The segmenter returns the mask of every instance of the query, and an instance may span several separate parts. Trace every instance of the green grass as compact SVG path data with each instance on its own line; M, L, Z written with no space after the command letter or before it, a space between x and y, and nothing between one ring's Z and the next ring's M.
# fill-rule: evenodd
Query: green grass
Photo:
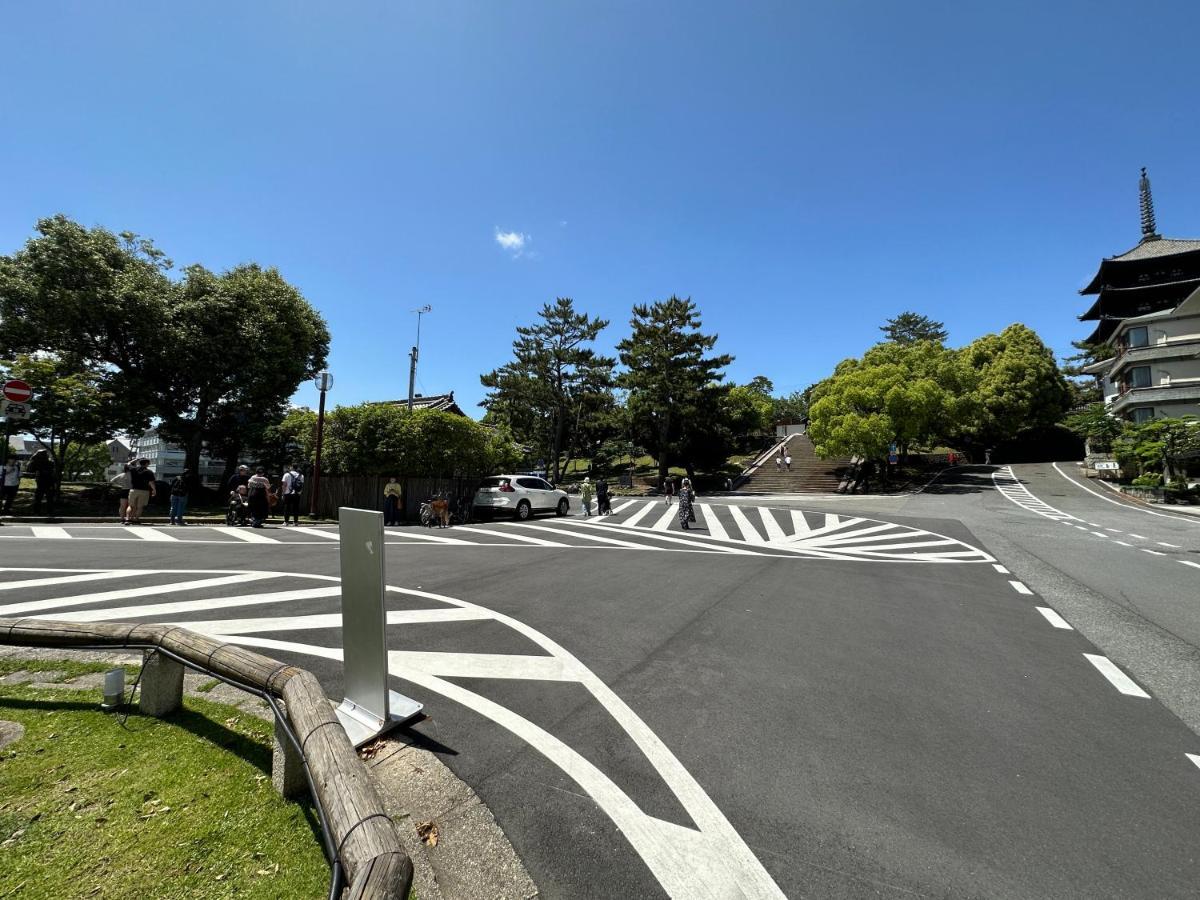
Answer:
M84 662L66 659L59 660L0 658L0 677L19 671L35 673L50 672L59 673L47 683L60 683L69 681L82 675L99 672L107 672L117 666L98 662ZM140 666L135 664L124 666L127 684L132 684L133 679L137 676Z
M99 691L55 691L0 685L0 719L19 721L27 730L22 740L0 751L0 897L63 898L185 897L192 898L295 898L324 896L330 875L322 853L315 814L309 806L283 801L270 784L271 725L226 706L189 697L183 710L164 720L132 714L123 728L117 716L99 711ZM44 661L0 660L9 669L33 669ZM74 670L69 662L50 661L43 670ZM76 664L104 670L104 664Z

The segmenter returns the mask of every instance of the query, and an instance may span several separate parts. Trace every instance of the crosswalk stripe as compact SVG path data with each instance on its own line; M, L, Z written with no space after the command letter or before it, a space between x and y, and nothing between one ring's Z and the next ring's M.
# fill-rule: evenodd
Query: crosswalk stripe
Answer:
M218 533L225 534L239 540L251 543L273 543L278 544L283 542L278 539L264 535L255 530L230 526L212 526L211 530Z
M664 551L668 548L647 544L637 543L594 534L573 533L576 537L601 543L634 549L656 551ZM594 529L598 524L586 522L566 520L564 524L587 529ZM523 524L523 527L552 529L548 526Z
M153 574L148 571L137 571L133 572L125 571L117 572L105 571L54 577L50 577L0 582L0 590L23 589L69 583L75 583L126 577L132 575Z
M712 544L702 541L666 533L652 531L648 529L637 529L638 534L648 539L686 545L695 549L712 550L740 555L761 555L755 551L740 548L723 544ZM586 528L611 530L616 531L622 530L621 525L604 523L586 523L574 522L576 524Z
M210 597L201 599L149 604L139 606L58 612L36 615L30 618L55 619L77 622L90 622L116 619L152 617L158 619L173 615L197 613L220 609L264 605L301 600L340 596L340 587L334 585L317 588L311 588L224 597Z
M671 522L678 517L678 510L672 506L668 505L662 516L651 526L653 530L661 531L665 531L669 530Z
M857 554L866 553L889 553L894 550L922 547L954 545L956 541L940 538L930 535L934 540L912 541L906 543L890 544L883 547L878 546L837 548L836 552Z
M636 500L629 500L612 507L612 513L614 514L619 513L637 502Z
M455 532L464 531L478 533L514 541L542 546L561 547L568 546L559 542L541 539L514 533L507 529L501 532L474 526L455 526Z
M728 540L729 538L727 531L717 517L715 512L712 507L707 504L697 504L697 508L701 511L704 523L712 537Z
M728 509L738 528L741 531L743 540L749 543L761 545L766 543L766 540L758 533L744 513L737 505L730 505Z
M112 600L121 600L133 597L169 593L280 577L281 573L265 572L249 572L232 575L166 584L158 584L105 592L22 602L0 607L0 615L4 616L53 608L78 605L92 605Z
M32 526L32 533L34 538L51 539L70 539L71 535L64 528L56 526Z
M402 530L390 531L385 531L385 539L396 537L406 538L415 541L427 541L433 543L452 545L474 545L469 541L440 535L428 534L411 527Z
M655 504L651 501L647 501L635 512L627 519L616 524L622 527L632 528L654 508Z
M794 536L798 537L807 535L812 529L802 511L793 509L791 515Z
M771 510L765 507L759 507L759 513L768 537L768 540L772 542L782 542L787 540L787 536L775 518Z
M191 620L170 623L201 633L211 635L230 635L295 630L316 630L342 627L343 621L342 612L285 617L268 617L222 620ZM491 619L493 615L482 609L451 607L442 609L395 610L386 612L387 625L442 623L446 622Z
M913 529L892 523L883 523L878 525L856 529L852 532L827 534L805 542L821 546L864 540L885 540L891 537L896 537L914 533ZM877 533L890 530L896 530L896 535L881 535Z
M177 538L153 527L139 526L132 526L127 530L140 539L151 541L170 542L177 542Z
M333 540L340 540L340 533L336 531L331 532L320 529L301 526L303 527L293 527L291 531L295 532L302 533Z

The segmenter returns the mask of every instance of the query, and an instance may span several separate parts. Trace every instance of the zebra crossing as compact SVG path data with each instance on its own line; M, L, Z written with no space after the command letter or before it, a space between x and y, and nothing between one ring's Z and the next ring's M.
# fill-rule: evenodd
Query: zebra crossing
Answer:
M402 527L386 530L386 543L431 548L587 549L612 551L683 552L741 556L935 563L992 562L992 557L982 550L952 537L908 525L836 513L698 502L694 507L695 519L685 531L678 518L678 506L638 497L615 503L612 515L544 518L523 522L500 520L437 529ZM263 550L289 546L336 547L340 535L336 526L324 525L254 529L220 525L179 527L67 524L59 525L14 525L1 530L0 541L108 541L136 545L144 542L182 550L184 544L205 544Z
M993 471L992 479L997 491L1017 506L1051 520L1058 521L1082 521L1078 517L1057 509L1036 497L1015 475L1011 466L1004 466Z

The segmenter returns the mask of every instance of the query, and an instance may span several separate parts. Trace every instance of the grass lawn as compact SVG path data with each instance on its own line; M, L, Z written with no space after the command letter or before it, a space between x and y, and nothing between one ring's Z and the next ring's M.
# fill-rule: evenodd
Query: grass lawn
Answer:
M0 718L22 723L25 737L0 751L0 895L35 898L224 897L296 898L325 896L329 878L315 813L308 805L286 802L275 793L270 778L272 726L228 706L188 697L183 710L164 720L132 714L123 727L116 715L99 710L99 690L44 689L0 684ZM105 664L1 659L0 674L17 670L63 672L59 680L109 668Z

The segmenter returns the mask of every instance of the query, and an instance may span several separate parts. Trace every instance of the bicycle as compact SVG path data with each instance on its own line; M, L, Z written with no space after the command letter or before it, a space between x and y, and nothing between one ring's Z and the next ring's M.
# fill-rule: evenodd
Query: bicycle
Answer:
M450 521L451 525L467 525L471 520L473 500L473 494L459 499L455 506L455 510L451 515Z

